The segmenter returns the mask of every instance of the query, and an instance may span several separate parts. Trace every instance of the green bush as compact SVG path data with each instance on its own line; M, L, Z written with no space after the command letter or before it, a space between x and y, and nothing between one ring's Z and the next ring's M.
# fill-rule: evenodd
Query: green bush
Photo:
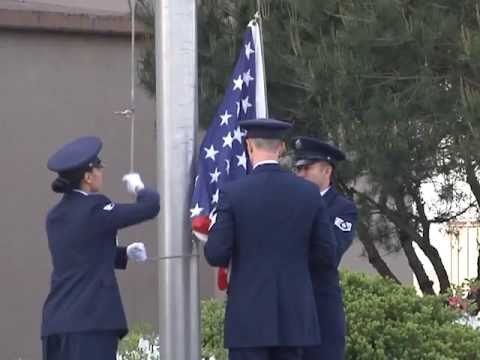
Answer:
M413 287L400 286L393 282L379 277L371 277L360 273L342 272L342 278L348 323L347 353L346 360L476 360L480 359L480 331L457 323L461 316L461 312L453 310L448 306L447 298L443 296L432 296L418 297ZM223 346L224 301L210 300L202 302L202 356L206 358L214 356L216 360L227 360L227 353ZM138 343L138 331L134 331L124 342ZM127 359L149 359L146 357L128 357ZM151 334L151 331L146 331L145 334Z
M152 325L144 323L137 323L131 328L127 336L119 343L118 352L120 360L159 360L160 358L157 354L156 356L152 346L158 346L158 336L155 332ZM145 350L139 347L140 340L146 341L150 344L149 349Z
M468 360L480 359L480 332L466 326L454 323L460 318L460 313L449 308L445 296L431 296L419 297L412 287L399 286L393 282L377 277L369 277L364 274L345 272L342 275L342 283L347 314L348 322L347 359L364 360L389 359L389 360L404 359L413 360L417 359L426 360Z
M207 358L214 356L216 360L228 360L227 352L223 346L223 332L224 310L224 301L212 300L202 301L201 319L202 339L202 357Z

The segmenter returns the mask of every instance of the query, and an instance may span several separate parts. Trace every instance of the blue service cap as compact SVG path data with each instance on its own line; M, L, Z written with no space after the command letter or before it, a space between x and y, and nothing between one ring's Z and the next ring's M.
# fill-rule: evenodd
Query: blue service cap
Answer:
M332 165L335 166L337 162L345 160L346 158L345 154L339 149L332 145L310 137L297 137L293 139L293 143L295 159L295 166L302 166L311 164L318 161L326 161Z
M99 138L92 136L84 136L76 139L64 145L54 154L49 159L47 165L48 169L58 173L85 168L91 168L99 165L101 161L97 158L99 153L102 148L102 143Z
M292 128L292 124L286 122L273 119L269 119L263 118L264 119L259 119L239 121L238 125L243 129L247 130L246 138L252 138L275 139L281 139L285 134L288 130Z

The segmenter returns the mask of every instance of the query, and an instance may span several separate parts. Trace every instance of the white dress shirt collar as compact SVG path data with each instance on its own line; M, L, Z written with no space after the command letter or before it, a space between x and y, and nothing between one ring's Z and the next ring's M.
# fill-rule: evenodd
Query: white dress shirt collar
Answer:
M276 160L263 160L265 161L261 161L255 164L256 165L252 168L254 169L258 167L259 166L269 164L277 164L278 166L279 162Z
M330 186L328 187L322 191L320 191L320 193L322 197L328 192L331 187Z

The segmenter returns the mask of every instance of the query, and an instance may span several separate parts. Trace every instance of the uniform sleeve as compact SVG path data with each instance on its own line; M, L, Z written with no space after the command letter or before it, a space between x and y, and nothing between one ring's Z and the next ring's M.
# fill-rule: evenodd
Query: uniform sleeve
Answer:
M355 233L356 226L358 217L358 213L355 204L349 203L333 220L333 230L337 245L337 265L340 263L341 259L344 254L348 249L352 243Z
M95 210L100 227L106 230L117 230L140 223L153 218L160 212L160 198L158 192L148 189L144 189L138 192L136 202L131 204L118 204L110 202L105 196L104 201Z
M217 215L215 223L211 228L208 235L208 240L204 248L204 253L207 261L211 266L218 267L228 267L231 258L234 241L234 220L232 211L226 192L220 191L219 200L217 208Z
M335 266L337 257L337 245L329 216L325 205L323 199L319 198L319 202L320 206L318 207L312 229L311 240L311 253L310 258L313 263Z
M121 247L117 246L116 249L115 257L115 261L114 265L115 269L124 270L127 268L128 260L127 252L126 247Z

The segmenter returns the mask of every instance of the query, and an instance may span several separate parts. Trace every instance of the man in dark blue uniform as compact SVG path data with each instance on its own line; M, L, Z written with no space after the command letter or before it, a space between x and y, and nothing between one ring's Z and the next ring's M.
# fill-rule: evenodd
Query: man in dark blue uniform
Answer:
M268 119L242 121L241 127L247 130L246 145L253 168L252 174L227 184L221 189L215 222L210 231L205 248L205 255L209 265L227 267L231 261L231 268L224 328L225 345L229 350L229 360L300 360L302 347L319 344L321 340L312 285L309 272L309 259L316 263L334 266L337 260L337 250L325 206L316 186L280 168L277 160L286 147L281 139L285 131L291 127L289 123Z
M318 316L322 333L322 342L320 346L305 349L303 360L342 360L345 356L345 346L346 326L345 315L337 267L343 255L352 243L357 219L357 209L353 202L336 191L333 182L334 172L337 162L346 159L345 154L335 147L319 140L306 137L294 138L295 159L296 171L298 175L316 184L327 206L337 245L336 267L329 267L315 263L310 266L317 305Z
M128 330L114 268L125 269L129 258L138 261L146 261L146 251L143 243L134 243L126 247L117 247L116 242L117 230L154 218L159 213L159 193L145 188L138 174L133 173L124 176L128 191L138 196L135 204L116 204L100 193L103 179L103 167L98 156L103 144L97 137L83 137L65 145L48 160L48 168L59 175L52 184L53 191L64 194L59 203L49 211L46 221L46 228L53 267L50 292L44 305L41 334L42 338L44 360L115 360L118 340L126 334Z

